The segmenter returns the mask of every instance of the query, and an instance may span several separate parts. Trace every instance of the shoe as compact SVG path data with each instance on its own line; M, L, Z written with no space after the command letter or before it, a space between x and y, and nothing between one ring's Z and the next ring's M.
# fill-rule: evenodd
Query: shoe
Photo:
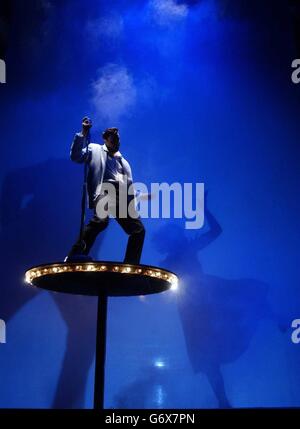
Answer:
M74 255L69 255L65 257L64 262L92 262L93 260L92 256L80 254L76 254Z

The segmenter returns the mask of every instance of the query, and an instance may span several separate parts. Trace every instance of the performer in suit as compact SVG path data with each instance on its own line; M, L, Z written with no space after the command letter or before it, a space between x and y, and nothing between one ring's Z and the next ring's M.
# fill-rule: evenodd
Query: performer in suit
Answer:
M87 187L89 204L89 208L93 210L93 216L83 230L82 239L78 239L67 256L66 261L71 260L81 255L88 255L91 248L95 241L97 235L107 227L109 222L109 212L98 211L99 204L102 198L107 197L107 191L103 190L113 186L115 191L113 204L115 205L114 216L117 221L123 229L129 236L124 262L134 264L139 264L141 256L145 234L145 229L137 212L133 209L128 210L126 217L119 215L120 197L120 188L126 183L127 206L134 197L127 194L127 189L133 182L131 168L128 162L122 155L119 150L120 144L120 138L118 128L108 128L102 134L104 145L89 143L89 133L92 126L92 122L90 118L84 117L82 123L82 131L75 134L70 153L71 160L78 163L88 163Z

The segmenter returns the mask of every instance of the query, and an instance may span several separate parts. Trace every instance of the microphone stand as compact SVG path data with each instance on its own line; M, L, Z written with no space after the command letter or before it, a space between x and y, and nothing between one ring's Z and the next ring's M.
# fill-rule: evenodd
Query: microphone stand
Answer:
M87 194L87 186L88 166L88 162L84 162L84 176L82 192L81 211L80 233L79 238L80 236L80 241L83 242L83 234L85 219L86 210ZM90 132L89 130L86 136L86 140L87 144L86 143L87 158L89 155L89 146L91 138L90 136Z

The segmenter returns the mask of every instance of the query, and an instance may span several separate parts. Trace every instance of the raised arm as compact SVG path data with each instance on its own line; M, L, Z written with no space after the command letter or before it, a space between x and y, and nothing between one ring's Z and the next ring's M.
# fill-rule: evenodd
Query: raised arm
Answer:
M71 160L78 163L82 163L86 161L88 161L88 157L87 144L88 144L86 136L84 136L81 132L75 134L73 141L71 146L70 155Z
M89 161L88 144L88 138L90 130L92 126L92 122L89 117L85 116L82 121L82 131L75 134L71 147L70 153L70 157L72 161L79 163L87 162Z
M205 216L205 220L209 226L209 230L207 232L198 234L195 238L191 240L191 244L194 246L196 251L202 250L204 248L214 241L219 237L222 232L222 228L214 216L209 210L207 207L207 195L206 193L205 200L204 210Z

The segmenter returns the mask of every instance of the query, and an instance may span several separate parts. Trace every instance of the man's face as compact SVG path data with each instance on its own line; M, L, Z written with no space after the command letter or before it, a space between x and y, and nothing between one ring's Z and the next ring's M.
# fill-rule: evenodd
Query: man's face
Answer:
M116 140L111 136L104 140L105 143L110 152L117 152L119 149L120 144L116 142Z

